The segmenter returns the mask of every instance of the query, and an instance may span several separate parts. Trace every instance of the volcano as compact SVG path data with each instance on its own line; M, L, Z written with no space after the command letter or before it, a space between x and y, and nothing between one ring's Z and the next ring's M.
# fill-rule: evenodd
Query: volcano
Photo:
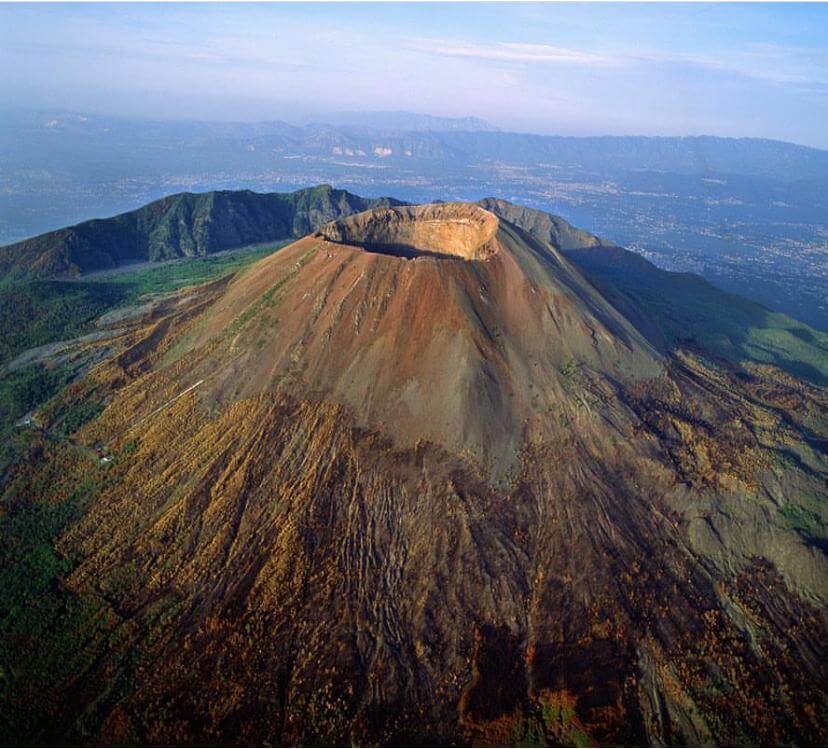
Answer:
M50 445L49 469L17 483L21 496L61 477L82 476L88 493L58 542L61 558L74 560L63 591L77 666L54 698L52 735L102 743L461 744L608 744L811 743L824 740L827 565L809 519L826 500L826 391L767 364L732 366L693 345L667 346L664 322L597 278L577 258L624 252L541 213L492 199L479 204L383 205L333 221L228 279L186 291L141 321L124 349L94 368L72 393L105 403L102 413L77 432L73 446ZM112 460L91 477L77 450L97 444Z
M445 204L373 210L330 224L259 265L233 283L201 320L202 329L192 345L201 352L212 342L218 347L188 366L188 377L205 380L204 395L221 405L270 392L292 378L300 382L300 391L348 407L362 426L394 435L397 444L409 448L423 439L474 459L487 474L500 476L517 468L522 445L549 437L551 412L559 419L573 418L573 398L567 394L568 368L584 366L583 375L612 388L612 383L657 375L663 366L659 355L554 248L542 246L529 235L474 204Z

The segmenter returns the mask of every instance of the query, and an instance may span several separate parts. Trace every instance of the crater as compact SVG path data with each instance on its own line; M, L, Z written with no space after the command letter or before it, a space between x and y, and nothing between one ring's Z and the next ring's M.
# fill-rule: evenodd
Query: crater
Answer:
M493 240L498 228L498 219L491 213L475 205L467 203L446 203L373 209L332 222L320 228L319 235L332 242L360 247L369 252L412 259L423 256L447 259L484 260L496 252L496 244Z

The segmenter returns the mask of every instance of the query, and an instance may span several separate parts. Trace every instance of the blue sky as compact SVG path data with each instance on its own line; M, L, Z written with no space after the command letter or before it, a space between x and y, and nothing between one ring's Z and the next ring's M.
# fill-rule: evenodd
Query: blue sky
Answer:
M776 138L828 148L828 5L782 4L412 4L0 5L0 98L21 108L57 109L166 118L307 120L340 110L404 110L451 116L476 115L506 129L560 134L712 134Z

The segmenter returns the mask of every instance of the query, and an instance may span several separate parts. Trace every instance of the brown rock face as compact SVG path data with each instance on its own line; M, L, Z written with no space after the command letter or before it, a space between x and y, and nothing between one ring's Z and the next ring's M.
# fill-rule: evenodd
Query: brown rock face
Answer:
M102 443L115 458L60 541L60 550L76 563L66 588L94 611L95 636L72 629L77 665L54 699L55 734L101 743L456 744L814 743L825 739L826 562L824 554L790 526L782 509L790 493L824 503L826 466L813 437L824 438L825 392L766 369L737 374L689 349L660 355L558 250L549 225L535 236L475 205L444 204L371 211L326 226L232 278L195 291L170 314L150 320L130 348L92 372L86 386L109 399L105 412L76 435L79 443ZM74 445L47 473L17 481L22 496L56 480L91 481Z
M473 204L452 203L435 205L409 206L367 211L322 227L318 234L331 241L360 246L368 251L407 257L429 256L473 260L484 260L496 251L492 241L498 228L498 220L494 215Z

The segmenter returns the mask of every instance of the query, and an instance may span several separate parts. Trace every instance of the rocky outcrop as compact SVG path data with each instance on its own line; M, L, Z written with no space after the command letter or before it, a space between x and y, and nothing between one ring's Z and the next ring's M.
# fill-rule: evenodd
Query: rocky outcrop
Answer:
M487 258L495 251L492 242L499 225L494 215L473 205L458 203L442 204L375 209L327 224L320 229L320 235L329 241L360 246L368 251L407 257L426 256L479 260Z

